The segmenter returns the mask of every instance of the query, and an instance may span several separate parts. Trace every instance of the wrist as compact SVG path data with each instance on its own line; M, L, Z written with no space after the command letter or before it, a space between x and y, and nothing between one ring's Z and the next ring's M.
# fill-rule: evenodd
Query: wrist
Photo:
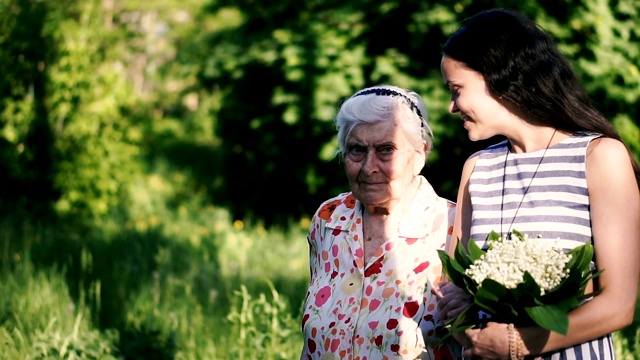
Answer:
M516 329L512 323L509 323L507 329L508 333L509 355L509 360L524 360L525 356L528 355L528 351L522 339L520 332Z

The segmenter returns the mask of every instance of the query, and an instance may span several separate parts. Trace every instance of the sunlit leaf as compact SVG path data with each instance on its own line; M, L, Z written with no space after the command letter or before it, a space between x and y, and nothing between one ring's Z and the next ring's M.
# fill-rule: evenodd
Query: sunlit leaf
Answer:
M530 317L541 327L551 331L554 331L563 335L567 334L569 321L565 310L555 305L542 305L533 307L525 308Z

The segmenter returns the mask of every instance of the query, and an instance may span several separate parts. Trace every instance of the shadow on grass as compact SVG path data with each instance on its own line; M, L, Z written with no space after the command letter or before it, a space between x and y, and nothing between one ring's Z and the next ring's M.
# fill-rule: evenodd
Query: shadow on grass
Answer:
M127 305L139 295L141 290L157 282L158 277L165 276L180 278L189 283L194 297L207 308L209 299L209 288L226 285L213 271L201 272L193 271L199 264L200 253L204 251L215 254L216 250L212 242L197 249L186 243L177 242L163 236L160 228L139 232L126 229L107 240L98 230L59 221L47 221L29 222L23 219L2 219L3 230L0 234L2 249L1 263L3 271L9 271L21 261L31 261L35 269L57 268L63 269L71 295L76 304L84 303L92 309L93 323L101 329L117 329L120 334L119 348L125 359L173 359L176 349L175 335L149 324L132 324L127 318ZM210 256L207 268L216 269L215 256ZM171 254L168 260L159 263L158 253Z
M143 306L154 307L153 300L148 300L150 290L171 302L184 301L187 296L187 304L197 303L206 315L224 321L232 305L234 292L244 285L251 294L272 294L272 284L279 297L288 303L291 317L298 320L308 284L306 279L293 280L285 274L260 278L222 278L214 239L203 240L197 248L187 241L178 241L163 236L162 227L153 228L143 232L125 228L109 238L97 229L88 228L62 221L48 222L27 222L23 219L2 219L1 223L0 238L2 270L9 271L21 261L30 261L36 269L43 270L51 268L62 269L66 278L70 293L76 304L83 303L91 308L92 323L102 330L117 329L120 335L117 346L124 359L173 359L177 352L178 336L170 330L169 322L161 312L159 321L149 321L144 313L135 321L130 320L133 299L143 299ZM178 289L168 284L178 282L189 288L188 295L184 291L174 296ZM212 302L212 288L218 294Z

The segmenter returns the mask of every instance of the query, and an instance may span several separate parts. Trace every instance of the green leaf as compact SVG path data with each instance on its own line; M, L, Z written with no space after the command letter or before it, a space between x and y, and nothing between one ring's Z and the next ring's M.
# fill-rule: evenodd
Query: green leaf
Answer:
M461 314L447 322L446 325L449 331L441 340L443 343L452 335L456 333L463 332L468 329L475 327L478 323L478 312L480 309L475 305L471 305L464 310Z
M572 259L566 265L570 270L569 275L554 289L548 292L543 297L544 303L554 303L566 298L574 296L580 300L593 295L594 294L585 295L584 292L589 281L601 274L602 270L594 272L590 268L593 257L593 246L590 244L584 244L573 249L568 252Z
M523 240L524 239L524 235L518 231L514 229L512 231L513 236L514 235L521 240Z
M562 334L562 335L566 335L569 323L567 314L563 309L553 305L544 305L540 306L528 307L525 310L532 320L542 328Z
M536 282L534 278L526 271L523 276L523 282L519 283L515 289L512 289L512 293L515 299L519 299L528 298L526 302L529 303L540 298L541 290L540 286Z
M462 241L458 240L456 248L454 254L455 259L463 268L467 269L473 262L467 249L461 242ZM469 243L470 243L474 242L470 239Z
M471 238L469 240L467 248L470 260L473 262L481 258L485 253L482 249L478 247L475 241Z
M487 241L494 241L499 239L501 235L494 231L491 231L487 237Z
M482 283L478 290L476 294L476 298L481 297L485 299L498 301L502 297L503 297L507 294L508 290L505 286L492 279L486 278Z
M554 304L558 309L562 310L565 314L576 308L580 306L581 302L578 296L574 295L574 296L567 297L567 298Z
M511 303L503 301L509 290L501 284L491 279L485 279L477 290L474 299L475 304L476 304L485 311L493 315L506 316L508 317L513 315L514 311Z
M577 298L578 301L582 301L591 297L593 297L598 295L602 292L603 288L599 289L590 293L582 295Z
M584 273L585 272L590 271L589 268L590 264L593 259L593 254L594 254L592 245L587 243L579 246L569 251L568 254L571 255L571 259L567 265L567 267L571 269L575 269Z
M449 256L446 252L442 250L438 250L438 254L440 259L442 263L443 270L451 282L455 285L461 288L465 288L465 279L464 268L454 259Z

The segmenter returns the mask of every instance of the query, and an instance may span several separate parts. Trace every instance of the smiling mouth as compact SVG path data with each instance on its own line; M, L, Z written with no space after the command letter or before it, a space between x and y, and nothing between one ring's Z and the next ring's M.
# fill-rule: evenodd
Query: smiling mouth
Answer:
M368 186L383 185L387 183L381 181L380 182L366 181L360 181L361 186L362 185Z

